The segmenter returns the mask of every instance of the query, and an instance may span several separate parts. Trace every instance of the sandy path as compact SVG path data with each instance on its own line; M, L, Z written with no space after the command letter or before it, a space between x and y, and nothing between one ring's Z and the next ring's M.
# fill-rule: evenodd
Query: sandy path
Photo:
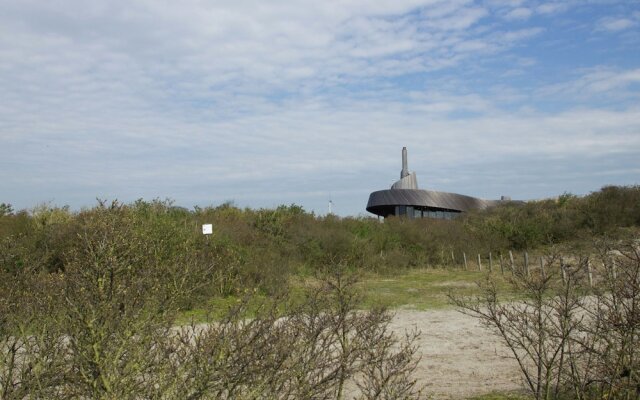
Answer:
M459 399L495 391L504 391L517 390L522 387L517 365L513 359L505 357L509 354L499 339L484 328L473 318L454 310L416 311L409 310L396 310L391 326L397 333L417 327L422 333L419 342L422 359L418 367L417 376L419 382L426 385L427 392L435 399Z

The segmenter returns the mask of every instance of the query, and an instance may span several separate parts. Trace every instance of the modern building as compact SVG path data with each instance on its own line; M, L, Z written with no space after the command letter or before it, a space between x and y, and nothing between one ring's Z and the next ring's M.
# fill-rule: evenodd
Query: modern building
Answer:
M409 218L428 218L451 219L464 212L476 209L484 209L498 204L503 201L509 201L509 198L504 197L500 200L485 200L460 194L419 189L415 172L409 172L408 167L406 146L402 148L402 168L399 180L392 185L390 189L377 191L370 194L366 210L380 217L397 216L405 216Z

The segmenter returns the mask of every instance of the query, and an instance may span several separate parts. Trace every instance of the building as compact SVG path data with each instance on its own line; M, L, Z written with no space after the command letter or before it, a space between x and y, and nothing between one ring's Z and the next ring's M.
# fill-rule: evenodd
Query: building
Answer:
M419 189L415 172L409 172L408 167L406 146L402 148L402 168L399 180L392 185L390 189L377 191L370 194L366 209L374 214L385 218L389 216L405 216L409 218L428 218L451 219L463 212L476 209L484 209L498 204L502 201L511 200L505 197L500 200L485 200L459 194Z

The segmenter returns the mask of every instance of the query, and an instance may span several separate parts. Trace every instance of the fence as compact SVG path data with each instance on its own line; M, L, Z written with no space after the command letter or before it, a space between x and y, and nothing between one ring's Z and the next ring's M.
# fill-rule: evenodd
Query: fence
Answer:
M563 281L567 282L569 269L573 273L582 273L588 281L590 286L594 285L594 276L600 273L609 273L616 277L616 263L615 254L609 257L608 266L601 262L602 265L596 265L592 258L588 256L559 255L538 255L531 258L527 251L518 253L512 250L507 253L501 253L496 254L490 252L484 255L478 253L473 256L469 255L465 252L461 252L457 258L454 251L450 251L451 259L450 266L468 271L478 271L499 272L503 275L508 274L523 274L529 277L535 274L545 277L550 274L556 273L562 276Z

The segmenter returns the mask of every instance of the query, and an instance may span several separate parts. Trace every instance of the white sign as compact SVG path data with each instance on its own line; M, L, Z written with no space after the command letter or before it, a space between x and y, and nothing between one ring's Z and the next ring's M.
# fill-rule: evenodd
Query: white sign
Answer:
M205 235L209 235L213 233L213 231L212 224L203 224L202 227L202 233Z

